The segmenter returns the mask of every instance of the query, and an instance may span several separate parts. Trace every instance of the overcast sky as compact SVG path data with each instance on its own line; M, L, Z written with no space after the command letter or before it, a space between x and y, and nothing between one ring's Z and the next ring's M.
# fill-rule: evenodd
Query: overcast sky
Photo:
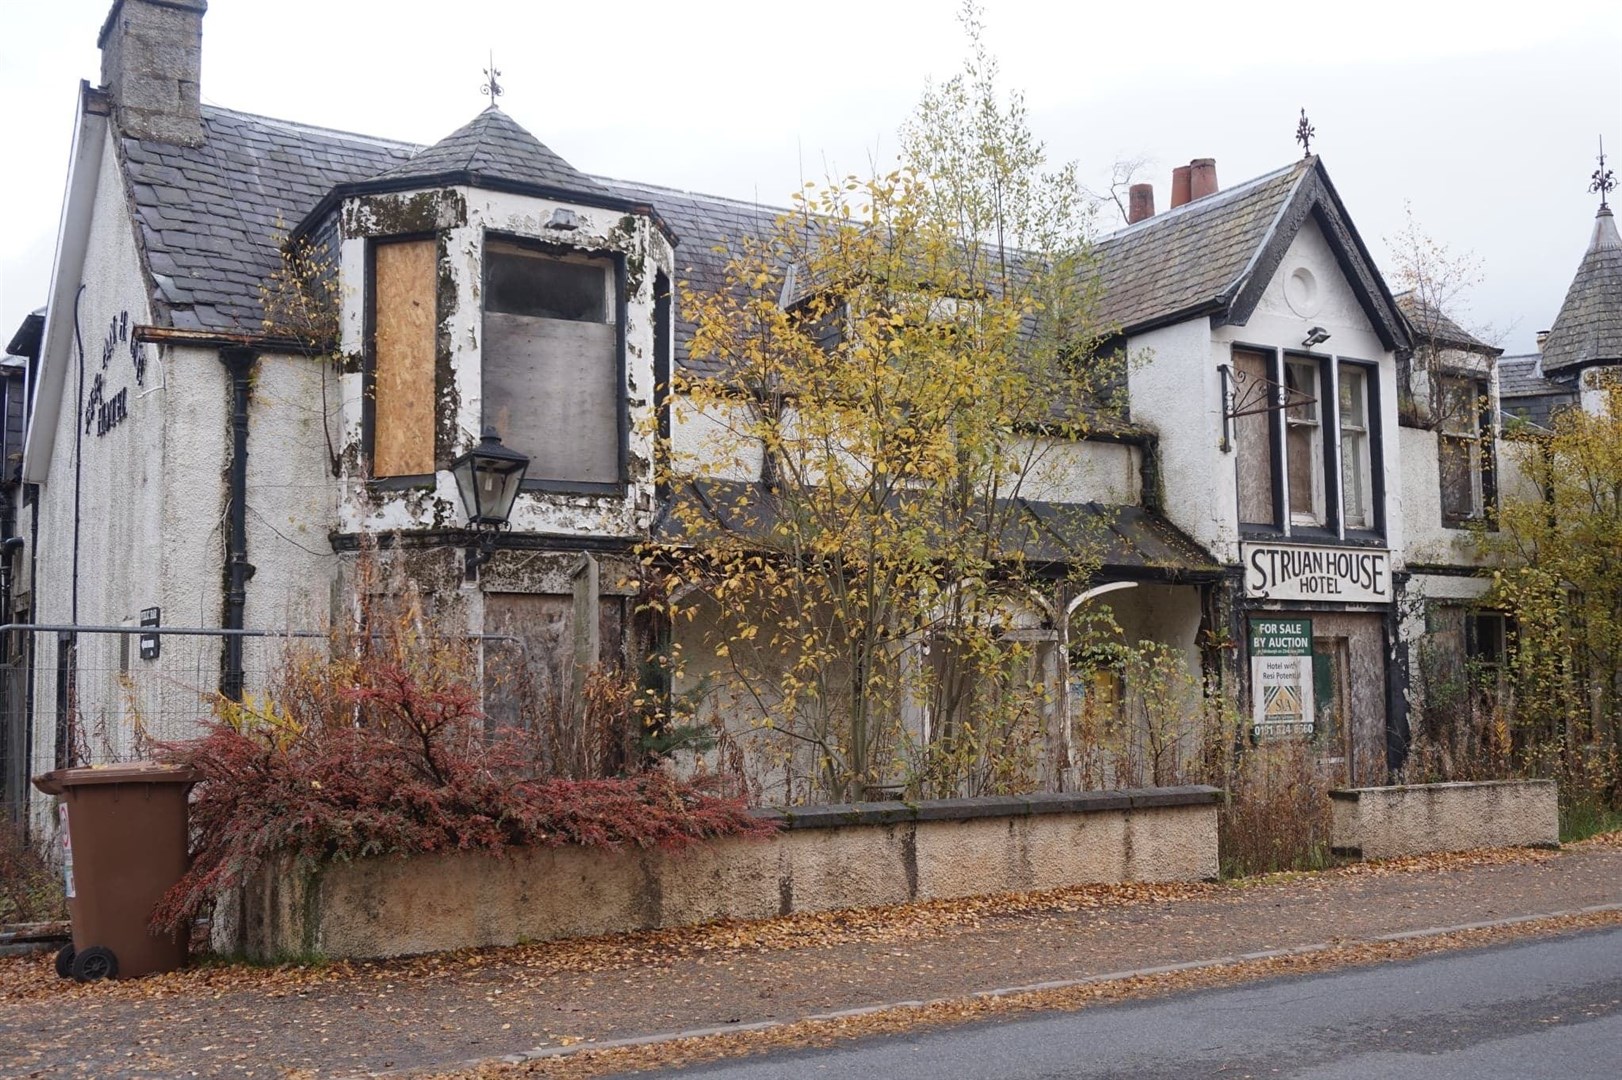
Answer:
M1025 91L1032 125L1056 160L1076 159L1088 184L1104 187L1115 160L1142 158L1164 209L1173 165L1215 156L1224 187L1283 165L1300 154L1292 133L1303 105L1319 132L1315 144L1368 246L1389 270L1386 241L1402 227L1405 201L1435 239L1482 259L1484 275L1460 321L1494 330L1510 353L1527 351L1553 319L1588 238L1597 199L1585 192L1601 133L1611 138L1622 175L1622 5L1613 0L1336 2L1055 3L1050 0L986 0L987 38L1008 86ZM585 172L781 204L804 178L859 170L895 151L894 133L929 77L951 76L965 51L952 0L851 0L565 4L517 0L213 0L204 21L203 100L272 117L420 142L434 142L482 109L481 71L492 48L507 91L502 108ZM0 175L9 214L0 247L0 343L45 296L79 78L99 81L95 39L111 0L0 0L0 116L7 156ZM1108 207L1100 223L1114 229L1119 220Z

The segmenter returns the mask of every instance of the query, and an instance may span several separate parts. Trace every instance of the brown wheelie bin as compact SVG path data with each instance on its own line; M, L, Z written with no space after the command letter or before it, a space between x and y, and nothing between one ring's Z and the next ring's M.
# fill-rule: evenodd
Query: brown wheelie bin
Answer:
M57 957L57 973L84 982L108 978L127 978L175 970L187 962L188 934L153 934L148 921L158 901L184 874L188 865L188 790L200 777L197 771L147 762L61 769L34 778L34 785L43 792L58 796L65 811L67 831L66 880L73 941Z

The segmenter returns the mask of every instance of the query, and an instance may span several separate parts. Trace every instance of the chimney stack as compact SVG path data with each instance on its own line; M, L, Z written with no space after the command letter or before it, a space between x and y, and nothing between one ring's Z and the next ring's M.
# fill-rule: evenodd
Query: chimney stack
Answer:
M1130 185L1129 194L1129 203L1128 224L1133 224L1154 216L1155 210L1153 185L1149 183L1138 183Z
M1215 158L1199 158L1192 160L1189 167L1190 173L1190 191L1189 198L1193 200L1202 198L1215 194L1218 190Z
M1178 166L1173 169L1170 203L1170 208L1174 209L1190 201L1191 179L1190 174L1191 170L1190 166Z
M1546 329L1537 332L1536 337L1536 347L1540 354L1543 350L1545 342L1551 331Z
M114 106L116 119L124 135L183 146L200 146L204 141L200 104L200 75L202 23L208 0L115 0L97 41L102 53L102 83Z

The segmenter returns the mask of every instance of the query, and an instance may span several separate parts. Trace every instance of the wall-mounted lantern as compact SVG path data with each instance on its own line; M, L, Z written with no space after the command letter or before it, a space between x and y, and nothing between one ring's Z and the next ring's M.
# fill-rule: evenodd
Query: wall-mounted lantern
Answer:
M508 522L530 460L528 456L503 446L494 428L486 428L478 446L452 461L451 468L471 527L477 531L476 541L468 547L466 569L467 580L476 579L478 569L493 556L497 532Z

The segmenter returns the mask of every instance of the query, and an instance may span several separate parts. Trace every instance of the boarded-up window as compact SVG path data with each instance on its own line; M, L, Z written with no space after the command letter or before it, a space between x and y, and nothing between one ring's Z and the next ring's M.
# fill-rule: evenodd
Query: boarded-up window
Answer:
M422 240L378 244L374 250L372 473L379 477L422 475L435 472L436 241Z
M1278 522L1274 506L1271 413L1265 407L1272 397L1266 390L1270 382L1269 357L1263 354L1237 351L1233 354L1237 388L1236 397L1249 403L1245 413L1234 420L1238 480L1239 518L1244 523L1274 525Z
M506 446L531 456L528 479L557 482L611 485L620 481L621 408L614 262L606 258L542 253L493 243L486 250L482 373L484 424L494 427Z

